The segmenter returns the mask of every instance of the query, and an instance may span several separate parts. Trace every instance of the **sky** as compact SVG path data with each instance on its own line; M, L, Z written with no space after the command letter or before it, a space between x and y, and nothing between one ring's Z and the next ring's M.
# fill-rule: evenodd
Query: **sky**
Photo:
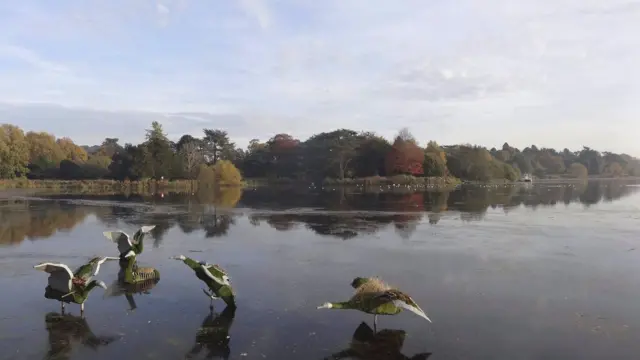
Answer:
M225 129L240 147L255 138L265 141L277 133L287 133L304 140L315 133L343 128L372 131L391 139L403 126L408 128L422 145L433 139L442 144L469 143L498 148L505 142L521 148L528 146L579 149L584 145L603 151L625 152L640 157L640 123L637 119L640 105L640 1L614 0L165 0L24 0L0 2L0 122L69 137L80 144L97 145L106 137L117 137L122 142L141 142L152 121L160 121L171 139L176 140L185 133L200 137L203 128Z

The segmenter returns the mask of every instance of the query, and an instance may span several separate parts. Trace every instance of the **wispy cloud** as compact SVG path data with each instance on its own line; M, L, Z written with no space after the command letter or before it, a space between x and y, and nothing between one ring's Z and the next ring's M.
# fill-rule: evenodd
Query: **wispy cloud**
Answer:
M243 10L250 16L254 18L259 24L262 29L267 29L271 25L271 21L272 15L264 0L235 0L239 3Z
M20 46L10 45L3 46L0 46L0 57L12 58L23 62L38 70L50 73L70 73L69 68L64 65L53 62L42 58L35 52L29 49Z
M492 146L506 141L517 146L531 145L578 148L584 144L603 149L640 153L640 145L633 134L640 132L638 96L640 92L640 50L636 34L640 28L640 7L628 0L543 0L432 1L412 0L397 2L382 0L250 0L216 1L183 0L99 1L70 0L56 4L43 0L0 3L0 102L19 104L12 111L35 117L28 103L44 102L62 106L70 118L86 117L96 124L119 115L128 120L113 131L134 134L125 125L158 118L176 125L175 132L197 130L207 124L232 129L236 138L267 138L282 130L304 138L315 132L340 127L374 130L390 138L400 126L409 126L420 140L435 139L445 143L468 142ZM42 112L30 123L55 132L69 131L86 143L93 135L46 120ZM0 121L26 121L27 115L11 118L7 113ZM612 132L601 137L603 123ZM103 117L86 114L108 110Z

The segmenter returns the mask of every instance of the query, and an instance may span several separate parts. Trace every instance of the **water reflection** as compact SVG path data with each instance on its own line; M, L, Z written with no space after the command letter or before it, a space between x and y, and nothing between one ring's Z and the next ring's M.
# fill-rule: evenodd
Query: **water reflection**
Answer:
M196 333L195 343L193 347L186 356L186 358L195 358L205 347L209 353L205 357L208 359L216 358L229 359L231 351L229 346L230 340L229 331L233 323L235 315L236 307L232 306L226 306L224 310L220 313L215 313L212 308L211 311L204 319L201 326Z
M51 312L45 315L45 323L48 336L49 349L45 358L53 360L69 359L73 349L74 343L79 343L96 351L100 346L105 346L119 339L119 336L98 336L93 333L85 318L62 313Z
M302 226L318 234L347 239L366 234L373 234L391 225L399 236L406 238L411 236L419 223L426 221L435 226L447 211L459 212L461 221L475 221L483 219L489 209L501 209L506 214L520 206L534 209L543 206L577 203L587 207L603 202L612 202L631 195L640 189L638 186L629 186L630 181L593 181L558 184L512 185L504 186L462 186L454 191L406 193L386 192L355 192L351 189L339 188L322 192L311 192L307 189L285 188L233 189L202 191L195 194L131 195L79 195L67 194L49 196L63 201L6 200L0 202L0 244L16 245L27 239L33 241L49 237L58 231L69 231L92 214L108 228L121 221L133 227L156 225L150 234L155 247L159 246L170 229L177 226L185 234L202 231L207 238L226 236L243 214L244 209L251 209L246 215L251 224L257 226L264 223L279 231L288 231Z
M373 360L423 360L429 358L432 353L421 353L410 357L401 353L406 335L406 331L400 330L385 329L375 332L367 323L363 322L357 328L354 333L348 349L338 352L325 359L328 360L334 360L350 358Z

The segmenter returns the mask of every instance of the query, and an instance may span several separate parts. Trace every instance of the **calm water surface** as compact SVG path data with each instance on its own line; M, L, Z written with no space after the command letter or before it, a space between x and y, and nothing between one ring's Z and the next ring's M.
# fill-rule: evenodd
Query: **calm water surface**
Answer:
M0 286L3 290L0 308L0 359L173 359L196 358L259 359L331 359L336 358L409 359L447 359L637 359L640 349L640 187L632 182L602 182L477 187L466 186L449 193L435 192L414 193L382 190L367 194L345 190L253 189L188 195L160 194L148 197L116 195L104 196L59 195L0 200ZM43 298L48 275L31 268L41 261L63 262L74 268L96 255L117 255L116 247L101 235L103 231L118 229L132 232L145 223L158 225L145 240L145 252L137 258L141 266L155 266L162 275L156 286L127 297L122 291L105 296L103 289L94 289L86 303L85 320L79 319L79 305L69 304L66 311L72 315L59 319L60 303ZM378 334L371 333L372 316L355 311L315 310L322 302L347 300L353 292L350 283L354 277L377 275L410 294L432 318L433 325L405 311L397 316L379 318ZM201 293L203 285L185 265L168 257L179 254L222 265L230 274L237 293L238 309L233 313L218 300L211 314L208 299ZM118 263L105 263L97 278L111 286L117 279ZM207 339L196 336L201 326L215 327L218 331ZM371 355L379 348L392 355Z

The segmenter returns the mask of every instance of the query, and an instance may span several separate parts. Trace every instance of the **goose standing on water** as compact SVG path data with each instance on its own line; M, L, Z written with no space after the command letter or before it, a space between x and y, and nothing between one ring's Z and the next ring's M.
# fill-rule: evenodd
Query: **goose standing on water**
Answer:
M204 262L198 262L183 255L179 255L170 258L173 259L182 261L193 270L198 278L207 284L209 291L203 288L203 292L211 299L211 303L210 308L212 308L214 299L222 298L227 305L228 306L235 307L235 295L231 286L230 280L227 274L219 265L211 264Z
M121 258L126 258L141 254L143 251L143 241L144 235L154 229L155 225L143 226L135 232L132 239L127 233L119 230L103 232L104 236L117 244Z
M160 275L158 270L152 267L139 267L135 265L136 261L136 256L126 258L124 261L120 261L121 267L116 280L104 294L104 298L124 295L130 306L130 311L136 310L137 306L133 296L137 294L148 294L151 289L156 286L160 279Z
M351 298L345 302L327 302L316 308L321 309L348 309L357 310L374 315L374 331L377 325L377 315L395 315L399 313L404 309L408 310L425 319L431 323L430 319L411 297L397 289L392 288L377 277L366 278L358 277L352 281L351 286L355 288L355 292Z
M73 273L67 265L60 263L44 262L34 266L35 269L49 273L48 285L45 289L45 298L54 299L60 301L62 312L64 312L64 304L73 302L81 305L81 315L84 311L84 304L90 292L97 286L107 289L106 285L101 281L91 279L98 274L101 264L108 260L117 260L120 258L114 257L94 257L86 264L81 266Z

